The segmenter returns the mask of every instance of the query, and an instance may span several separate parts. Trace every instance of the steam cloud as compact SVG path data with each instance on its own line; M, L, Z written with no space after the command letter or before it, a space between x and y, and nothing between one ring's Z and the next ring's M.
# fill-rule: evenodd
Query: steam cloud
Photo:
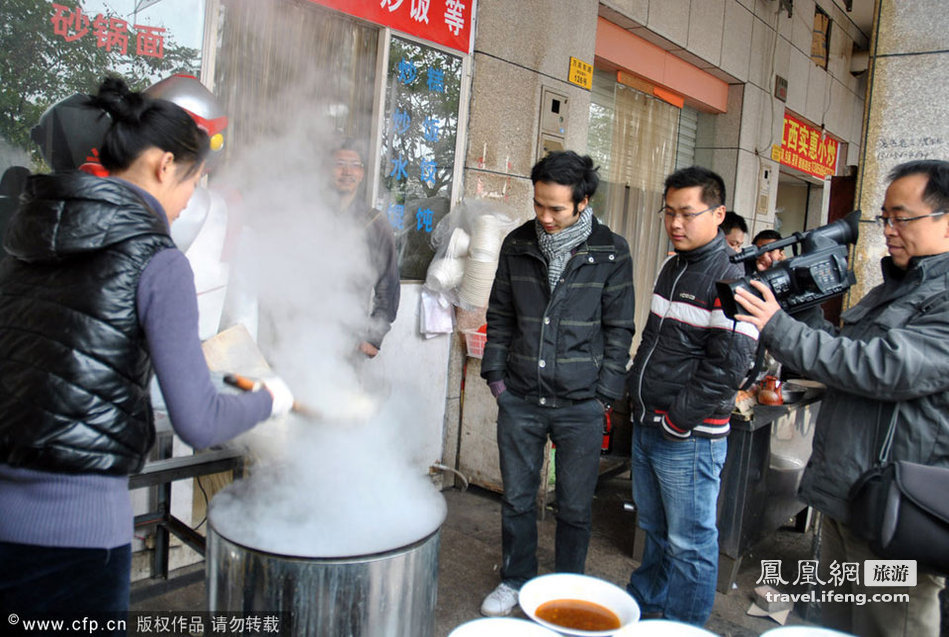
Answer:
M411 391L378 377L372 361L355 352L368 320L370 265L361 222L333 211L326 184L332 131L317 119L299 117L292 128L256 144L251 158L229 162L223 182L238 187L246 222L254 229L250 248L237 265L244 275L256 283L262 318L261 346L275 372L287 382L298 401L321 414L320 419L297 415L259 425L240 440L250 448L251 465L249 476L214 496L209 523L232 542L278 554L312 557L331 557L377 553L410 544L436 530L445 516L445 502L422 469L410 460L412 448L419 446L414 434Z

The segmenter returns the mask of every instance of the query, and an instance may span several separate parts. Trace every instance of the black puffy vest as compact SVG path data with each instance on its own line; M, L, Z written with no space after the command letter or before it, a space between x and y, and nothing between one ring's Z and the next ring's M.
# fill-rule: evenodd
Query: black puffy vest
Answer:
M0 262L0 462L19 467L58 472L95 472L119 475L139 471L155 438L148 388L152 370L144 333L140 326L136 303L137 286L143 269L157 252L173 247L163 212L152 210L140 195L123 183L75 172L30 177L22 206L8 226L4 244L10 256Z

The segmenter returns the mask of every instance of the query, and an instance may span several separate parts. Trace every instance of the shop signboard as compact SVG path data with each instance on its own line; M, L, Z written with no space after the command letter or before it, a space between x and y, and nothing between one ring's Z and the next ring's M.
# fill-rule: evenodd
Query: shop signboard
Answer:
M780 159L776 148L773 155L782 164L822 179L836 174L839 144L838 140L821 130L785 112L782 142L780 149Z
M309 0L311 1L398 31L469 54L475 0Z
M593 72L593 65L571 56L570 61L568 80L572 83L588 90L592 90Z

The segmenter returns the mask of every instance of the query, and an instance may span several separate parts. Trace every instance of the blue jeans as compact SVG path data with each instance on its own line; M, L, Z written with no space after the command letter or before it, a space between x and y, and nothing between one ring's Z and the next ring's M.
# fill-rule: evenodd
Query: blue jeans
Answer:
M603 406L593 398L567 407L547 408L532 404L506 391L498 397L499 412L497 426L497 435L504 492L502 500L502 581L518 590L525 581L537 575L537 542L536 507L544 449L548 434L555 445L557 523L555 545L555 571L583 573L592 527L592 500L597 481L604 420Z
M726 458L727 440L693 437L684 441L667 441L656 427L635 426L632 459L633 494L638 514L638 525L646 534L642 564L632 574L627 589L636 599L644 613L662 613L665 618L702 626L707 620L714 604L718 562L717 502L720 484L720 475Z
M5 625L8 613L41 619L53 617L70 619L98 616L110 618L125 617L129 607L131 548L129 543L112 549L47 547L5 542L0 542L0 611ZM109 632L100 629L98 634L125 635L125 630Z

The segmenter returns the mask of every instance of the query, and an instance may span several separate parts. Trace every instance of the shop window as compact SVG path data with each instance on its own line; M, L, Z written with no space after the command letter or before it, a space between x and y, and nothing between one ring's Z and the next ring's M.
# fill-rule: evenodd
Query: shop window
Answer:
M372 127L379 28L302 0L269 2L264 10L258 0L222 0L222 13L218 36L220 47L216 57L214 89L230 119L227 159L253 150L255 145L273 135L284 135L295 126L302 129L308 121L324 138L330 134L355 137L367 145ZM293 143L312 148L311 160L317 165L328 148L319 148L319 139L294 139Z
M826 69L828 64L829 49L831 28L832 21L827 13L818 6L815 9L811 50L811 58L814 63L820 67Z
M601 185L592 203L595 214L615 231L627 238L632 254L637 255L634 279L636 294L636 325L644 325L649 311L652 286L659 268L666 256L668 243L662 221L657 213L662 205L662 194L665 177L675 170L679 133L680 109L665 102L616 81L616 72L595 70L592 90L588 144L589 152L600 167Z
M412 280L423 280L434 252L431 242L432 232L437 223L449 212L454 171L462 65L460 57L398 37L392 37L390 45L378 191L376 206L387 215L396 237L401 277Z

